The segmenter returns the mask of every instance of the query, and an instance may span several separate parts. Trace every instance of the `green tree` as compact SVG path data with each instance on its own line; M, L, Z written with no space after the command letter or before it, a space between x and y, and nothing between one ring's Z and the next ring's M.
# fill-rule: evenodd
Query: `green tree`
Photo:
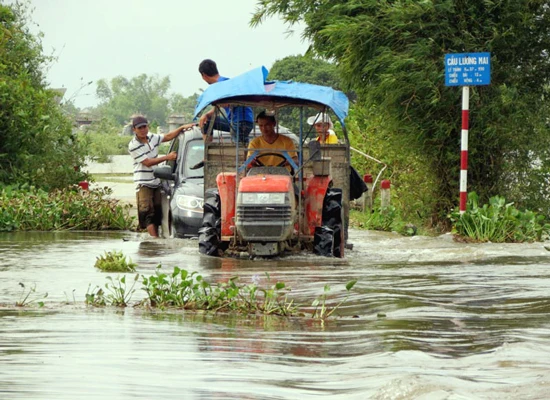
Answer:
M304 20L306 27L303 36L311 41L314 52L337 63L345 83L355 90L368 123L396 146L412 149L434 174L435 199L432 210L434 223L444 220L448 210L457 205L458 191L461 117L461 89L444 87L444 54L483 51L491 52L492 72L491 85L471 88L470 154L468 182L469 190L475 190L483 201L498 193L527 206L550 212L548 195L541 195L541 184L548 184L550 140L546 118L548 112L550 61L547 50L550 46L550 2L539 0L498 1L458 0L410 0L390 1L368 0L298 0L290 3L285 0L260 0L251 22L258 25L264 18L278 14L291 24Z
M59 188L78 182L83 176L74 169L83 163L84 153L72 134L72 125L56 102L57 92L47 89L42 68L53 59L43 55L40 38L31 34L27 28L28 14L26 6L17 2L9 6L0 5L0 183L9 184L29 184L48 189Z
M271 68L269 72L269 78L277 80L293 80L299 82L304 82L331 87L335 89L342 90L342 80L335 64L324 60L307 55L292 55L276 61Z
M199 94L196 93L188 97L184 97L180 94L173 94L170 98L169 105L169 109L171 114L182 114L187 121L191 121L193 117Z
M112 120L121 125L126 124L133 114L141 114L147 116L150 122L154 125L161 125L165 123L168 113L168 107L169 101L167 94L170 87L170 81L169 77L154 77L144 74L129 79L121 76L114 77L109 83L104 79L100 79L97 83L96 93L100 101L98 108L103 117Z
M289 81L304 82L331 87L335 89L342 90L342 80L335 64L326 61L319 58L315 58L309 55L296 55L292 56L288 56L275 62L269 71L269 75L268 79L284 81ZM278 115L278 119L281 124L294 132L299 132L300 126L300 122L299 111L295 109L291 110L281 110ZM318 112L312 109L304 108L305 116L316 114ZM306 134L315 135L314 131L307 126L305 128Z

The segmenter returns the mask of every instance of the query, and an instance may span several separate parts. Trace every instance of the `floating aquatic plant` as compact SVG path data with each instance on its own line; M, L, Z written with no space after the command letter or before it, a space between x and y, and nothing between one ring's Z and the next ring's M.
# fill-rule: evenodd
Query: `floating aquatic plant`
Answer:
M119 251L113 251L109 252L105 252L105 254L101 256L96 258L95 267L105 272L134 272L137 265L134 263L121 252Z
M39 299L44 299L48 297L48 293L43 294L39 295L35 295L36 293L36 285L33 285L28 288L24 285L26 284L20 282L19 284L22 288L22 292L20 297L18 301L16 302L16 306L21 307L25 307L35 303L40 307L44 307L44 302Z

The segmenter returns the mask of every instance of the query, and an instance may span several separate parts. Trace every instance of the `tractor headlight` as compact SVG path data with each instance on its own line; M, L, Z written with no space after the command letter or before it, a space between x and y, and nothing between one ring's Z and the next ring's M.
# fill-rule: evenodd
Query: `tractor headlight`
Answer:
M177 207L182 210L203 213L203 199L198 197L185 195L176 195L176 201Z
M284 193L270 192L272 193L254 193L247 192L241 193L242 199L242 204L254 205L273 204L285 204L285 200L286 194Z

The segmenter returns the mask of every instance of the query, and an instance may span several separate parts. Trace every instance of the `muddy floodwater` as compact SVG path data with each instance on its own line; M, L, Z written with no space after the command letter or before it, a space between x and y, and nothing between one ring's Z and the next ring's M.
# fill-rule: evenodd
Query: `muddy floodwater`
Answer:
M277 260L217 259L198 255L196 240L148 240L136 233L28 233L0 234L0 399L452 399L547 399L550 387L550 243L518 244L466 244L453 242L450 236L406 238L387 233L351 231L349 236L355 247L342 260L300 255ZM299 305L310 305L328 283L331 287L329 305L346 298L345 283L355 278L359 280L336 317L323 322L307 317L286 318L222 315L177 311L151 312L134 306L123 309L85 307L84 300L89 287L104 286L108 274L94 269L95 258L110 250L121 251L138 264L138 273L151 276L159 263L168 272L175 266L198 272L211 282L220 282L237 275L242 283L257 280L266 285L268 271L273 281L282 281L293 289L289 296ZM19 283L36 288L35 296L48 292L44 307L14 307L23 291ZM144 298L139 283L131 303Z

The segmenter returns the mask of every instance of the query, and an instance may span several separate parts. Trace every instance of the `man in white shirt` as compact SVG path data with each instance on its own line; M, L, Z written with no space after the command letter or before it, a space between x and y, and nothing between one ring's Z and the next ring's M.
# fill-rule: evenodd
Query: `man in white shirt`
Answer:
M139 225L141 229L146 229L150 236L154 237L158 237L158 226L161 225L162 217L161 197L160 188L160 180L154 176L152 167L165 161L176 159L178 153L172 152L163 156L158 155L159 147L162 142L170 141L175 138L181 133L190 129L196 124L192 123L183 125L165 135L155 134L149 133L149 125L147 119L142 116L138 116L132 119L132 127L135 135L128 145L128 150L134 161L134 181L136 184L136 199L138 214Z

